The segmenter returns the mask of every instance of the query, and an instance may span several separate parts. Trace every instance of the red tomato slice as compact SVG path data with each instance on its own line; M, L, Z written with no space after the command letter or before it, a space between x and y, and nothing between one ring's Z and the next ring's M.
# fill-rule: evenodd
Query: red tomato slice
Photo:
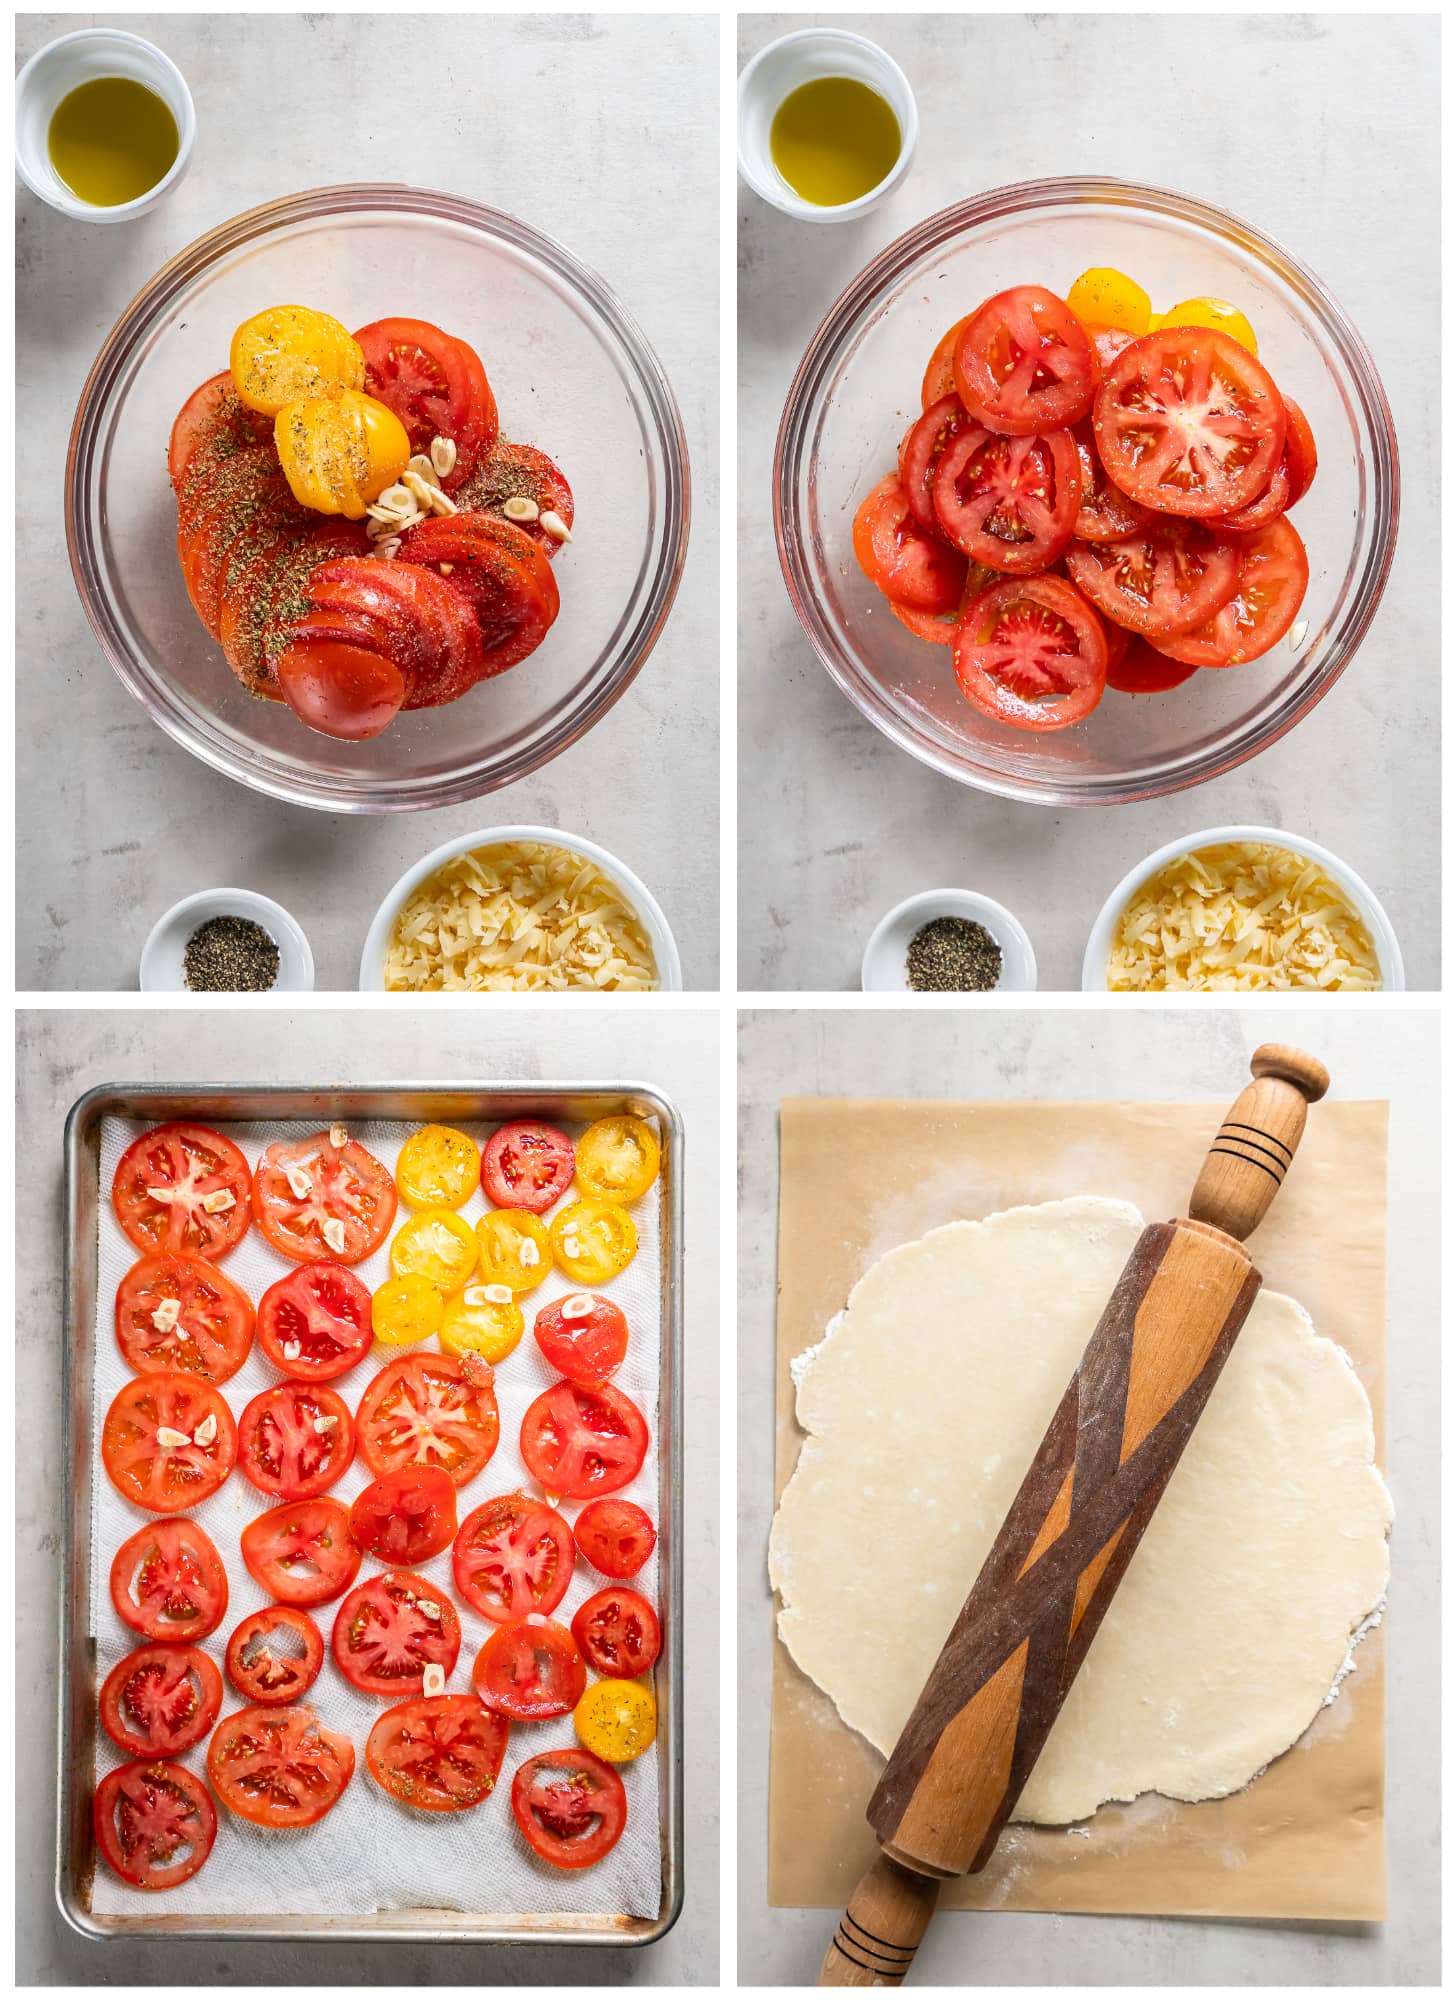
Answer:
M351 1535L358 1549L393 1566L413 1567L451 1546L457 1531L455 1488L446 1473L432 1466L419 1466L388 1473L372 1482L354 1499L350 1517Z
M397 560L400 564L424 566L443 578L474 613L483 650L480 678L493 677L523 660L540 645L559 612L560 595L550 563L534 540L514 524L485 513L462 512L445 519L433 517L408 532Z
M102 1454L107 1474L123 1496L154 1513L179 1513L217 1491L228 1477L237 1456L237 1432L230 1409L217 1390L195 1376L178 1373L152 1373L132 1379L116 1396L103 1423Z
M225 1659L229 1679L247 1702L267 1706L289 1705L302 1699L320 1674L325 1648L318 1627L302 1610L275 1605L248 1615L229 1638Z
M899 480L914 520L925 533L942 539L946 534L933 501L934 477L947 446L964 431L982 432L982 427L969 417L953 391L928 407L910 428L901 443L899 455Z
M1164 516L1114 543L1072 545L1067 554L1068 573L1074 583L1105 617L1158 643L1196 628L1231 598L1237 586L1241 559L1238 542L1191 521L1177 521Z
M514 1720L546 1719L570 1713L586 1690L586 1667L571 1632L549 1618L534 1615L500 1628L487 1639L476 1660L471 1679L477 1695L485 1706Z
M1285 398L1284 403L1287 423L1283 453L1266 487L1246 507L1231 515L1219 517L1213 524L1220 532L1247 534L1256 532L1284 514L1307 490L1313 479L1317 464L1317 451L1312 431L1301 410L1292 400Z
M493 1371L477 1356L464 1363L448 1356L414 1354L388 1364L371 1382L358 1405L357 1419L360 1453L377 1476L411 1467L436 1466L458 1487L476 1477L489 1461L499 1440L499 1415L493 1388Z
M365 354L365 392L394 411L409 432L411 452L428 454L430 441L437 436L456 443L456 466L441 482L449 492L462 485L495 442L499 428L496 404L482 363L471 347L428 322L403 318L377 320L354 335Z
M473 1695L442 1695L405 1701L386 1711L373 1726L366 1747L366 1762L371 1776L387 1793L407 1805L434 1812L459 1812L476 1806L491 1794L502 1764L509 1733L507 1720L487 1710Z
M1000 573L980 563L968 563L963 591L957 606L948 612L930 614L887 599L888 607L896 619L916 636L930 643L953 645L964 609L985 590L1002 580Z
M332 1650L336 1664L351 1684L362 1692L398 1696L422 1694L425 1667L438 1664L448 1678L458 1656L461 1635L458 1617L449 1599L418 1572L391 1569L354 1588L341 1603L333 1625Z
M257 1329L259 1345L277 1367L295 1380L314 1382L333 1380L353 1368L372 1349L371 1292L351 1270L335 1262L323 1261L299 1267L269 1287L259 1302Z
M204 1126L178 1122L156 1127L132 1143L118 1162L111 1196L116 1217L128 1239L142 1252L174 1251L217 1261L240 1241L252 1220L246 1196L250 1178L246 1159L232 1141Z
M343 741L366 741L378 735L394 721L406 703L408 684L398 665L386 654L340 639L325 637L314 627L295 633L278 657L277 674L283 698L301 722L317 733Z
M481 1181L486 1198L495 1208L521 1208L539 1215L549 1208L569 1189L575 1169L574 1143L560 1129L540 1120L516 1120L498 1127L488 1140L482 1154Z
M962 332L956 348L953 367L957 391L968 412L991 430L1010 435L1042 434L1069 426L1092 410L1098 366L1086 334L1064 302L1046 289L1028 284L999 293L982 305Z
M189 397L174 422L169 442L168 471L173 488L180 490L188 473L193 476L250 445L271 441L271 420L247 408L237 396L230 371L224 371L201 384Z
M876 486L861 504L853 525L853 545L857 562L873 584L895 602L932 613L947 612L959 603L965 579L965 559L941 538L926 533L915 520L898 476L892 475Z
M1106 681L1107 649L1101 621L1069 583L1054 575L999 582L968 605L955 641L954 667L959 688L969 701L995 719L1028 730L1062 729L1084 718L1099 702Z
M512 1781L511 1806L520 1831L537 1856L560 1869L586 1868L603 1858L616 1844L626 1824L627 1800L622 1780L612 1766L576 1745L564 1750L537 1754L519 1768Z
M93 1800L93 1823L98 1851L115 1874L132 1886L149 1891L174 1888L196 1874L206 1862L216 1838L216 1813L205 1785L182 1765L163 1759L129 1763L103 1776Z
M1270 374L1240 343L1216 330L1183 328L1154 332L1131 343L1114 361L1097 393L1094 422L1097 447L1108 476L1137 503L1157 511L1201 518L1231 514L1248 505L1268 482L1281 456L1286 428L1285 408Z
M926 410L946 396L956 391L954 360L961 336L976 315L969 314L955 322L940 339L927 366L922 385L922 409Z
M1124 642L1115 661L1110 659L1107 678L1109 687L1128 694L1148 694L1168 691L1189 679L1198 669L1171 659L1140 636L1127 633L1117 626L1109 626L1108 634L1118 633Z
M1075 539L1096 542L1120 539L1144 525L1150 517L1147 511L1137 505L1109 480L1102 466L1090 421L1084 420L1075 427L1073 433L1081 476L1081 495L1073 529Z
M615 1302L598 1294L576 1293L550 1303L537 1312L533 1328L535 1339L548 1365L569 1380L589 1384L605 1381L622 1365L627 1353L629 1330L626 1316Z
M347 1405L335 1391L323 1384L286 1381L258 1394L246 1406L238 1422L242 1472L262 1492L290 1502L315 1498L335 1483L352 1463L355 1451L354 1425Z
M355 1764L354 1746L347 1736L322 1727L313 1709L305 1705L282 1708L251 1706L225 1719L214 1733L207 1754L207 1774L214 1791L231 1812L254 1825L277 1829L315 1825L337 1804L352 1777Z
M338 1501L327 1497L285 1504L253 1519L241 1532L241 1552L247 1568L263 1590L282 1603L295 1607L313 1607L337 1597L353 1583L362 1559L351 1538L349 1509Z
M632 1679L649 1672L661 1652L661 1625L651 1605L637 1592L619 1584L592 1596L579 1607L572 1620L572 1633L581 1652L595 1670L605 1676Z
M508 500L529 500L539 511L537 520L511 523L535 542L550 560L564 544L541 526L539 516L554 512L569 530L574 522L574 497L565 476L552 459L534 447L498 438L490 453L481 460L472 476L459 487L455 497L462 511L481 512L503 519L511 519L504 511Z
M227 588L261 550L299 539L316 519L294 499L280 468L272 441L232 458L198 494L192 508L179 519L178 553L190 599L200 618L215 638L221 636L223 603Z
M1035 574L1051 566L1069 544L1081 497L1081 474L1073 435L1066 429L1040 436L1005 437L973 426L959 433L944 450L934 474L933 503L944 534L972 561L1006 574Z
M207 1655L194 1646L152 1643L131 1653L110 1672L100 1693L100 1721L113 1741L132 1756L145 1759L174 1756L194 1746L207 1735L220 1712L223 1692L221 1676Z
M262 698L282 702L284 698L278 674L278 661L308 608L312 576L325 565L366 556L369 548L365 524L311 516L305 525L277 534L263 525L230 561L224 581L218 635L231 670L248 691Z
M276 1142L268 1147L259 1162L252 1183L252 1210L264 1235L277 1250L298 1261L356 1264L382 1244L394 1219L398 1200L392 1180L383 1164L354 1139L336 1147L329 1132L323 1132L303 1142Z
M152 1641L194 1642L215 1630L226 1614L229 1594L226 1572L215 1546L204 1530L191 1520L170 1520L146 1525L124 1540L113 1558L109 1579L110 1595L117 1614L128 1627Z
M655 1527L646 1512L634 1503L616 1496L589 1502L578 1515L573 1531L580 1554L602 1574L621 1580L639 1573L651 1555L657 1539Z
M575 1554L572 1532L559 1512L519 1492L490 1499L466 1517L453 1547L452 1564L456 1589L474 1609L497 1624L507 1624L533 1612L547 1614L559 1604L570 1585Z
M1289 520L1280 518L1242 542L1243 555L1235 594L1208 621L1182 637L1157 642L1172 659L1194 667L1231 667L1265 655L1288 631L1298 613L1308 586L1308 559L1301 539Z
M298 626L291 646L278 662L285 695L298 706L289 685L288 658L299 648L343 644L380 656L398 670L403 682L402 708L410 710L443 705L460 697L485 676L482 635L467 597L450 580L414 562L368 558L326 565L314 572L309 584L310 609Z
M588 1386L565 1381L555 1384L531 1403L522 1422L520 1452L529 1472L548 1492L584 1500L615 1491L631 1482L644 1462L649 1438L647 1422L634 1402L610 1383Z
M1092 344L1098 367L1099 378L1106 373L1118 356L1137 336L1124 329L1104 325L1086 324L1083 329Z
M118 1289L115 1312L116 1339L124 1358L137 1373L176 1372L193 1374L216 1385L230 1379L241 1367L252 1347L255 1311L246 1293L217 1267L203 1259L165 1251L142 1257L129 1269Z

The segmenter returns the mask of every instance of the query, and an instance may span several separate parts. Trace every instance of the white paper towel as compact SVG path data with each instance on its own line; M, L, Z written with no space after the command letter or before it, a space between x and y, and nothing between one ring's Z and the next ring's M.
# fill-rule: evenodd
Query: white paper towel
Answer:
M338 1671L328 1647L336 1601L309 1610L325 1641L325 1664L307 1699L326 1725L351 1735L357 1771L339 1804L313 1828L257 1829L218 1804L218 1835L212 1855L197 1876L170 1892L137 1892L97 1865L93 1905L98 1914L361 1915L389 1909L442 1908L484 1915L531 1913L657 1916L662 1898L657 1746L619 1769L628 1797L628 1824L614 1851L595 1867L566 1873L538 1860L519 1834L509 1804L510 1777L529 1756L576 1743L571 1717L513 1725L496 1791L481 1806L457 1815L426 1814L389 1799L367 1774L363 1750L371 1727L390 1702L357 1692ZM143 1122L108 1117L103 1123L100 1163L99 1273L92 1431L97 1467L91 1553L91 1628L97 1642L97 1683L142 1640L117 1618L107 1588L111 1559L119 1543L152 1517L120 1495L100 1467L99 1438L105 1411L132 1374L114 1338L116 1287L139 1254L117 1224L109 1198L115 1167L125 1147L149 1127ZM659 1520L657 1410L661 1336L659 1206L656 1188L631 1210L640 1241L637 1255L622 1276L599 1288L623 1307L632 1330L627 1358L614 1381L647 1415L652 1439L642 1471L622 1492ZM498 1493L540 1490L525 1471L518 1448L521 1419L532 1400L554 1380L529 1329L538 1307L578 1289L554 1271L521 1302L527 1324L521 1344L495 1371L501 1442L485 1470L456 1492L459 1517ZM270 1602L242 1562L238 1537L247 1522L277 1504L235 1469L220 1491L190 1512L214 1541L227 1569L231 1600L221 1627L201 1644L221 1668L227 1638L244 1616ZM498 1628L465 1604L454 1587L449 1549L418 1568L450 1596L460 1614L463 1644L447 1690L467 1692L480 1645ZM296 1265L272 1248L255 1225L221 1266L254 1300ZM253 1164L269 1143L311 1136L316 1124L238 1122L222 1126ZM244 1367L221 1390L236 1417L255 1394L282 1378L256 1345ZM357 1121L349 1130L392 1171L411 1123ZM331 1385L355 1411L364 1388L385 1363L411 1350L375 1345L371 1355ZM571 1586L552 1617L567 1625L579 1603L610 1583L579 1558ZM410 1212L403 1203L384 1246L354 1268L371 1290L389 1276L388 1243ZM372 1477L359 1455L329 1493L347 1505ZM96 1778L128 1759L98 1727ZM632 1585L661 1610L656 1551ZM478 1188L459 1213L472 1222L490 1207ZM205 1777L206 1740L179 1760ZM246 1706L225 1677L224 1716ZM493 1125L462 1124L482 1147ZM563 1501L559 1511L573 1521L582 1503ZM359 1580L383 1567L366 1557Z

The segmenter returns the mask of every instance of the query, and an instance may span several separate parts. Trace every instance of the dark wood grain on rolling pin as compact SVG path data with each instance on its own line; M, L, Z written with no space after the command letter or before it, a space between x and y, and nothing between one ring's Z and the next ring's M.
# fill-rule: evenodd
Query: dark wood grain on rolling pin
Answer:
M955 1875L985 1866L1259 1289L1260 1278L1238 1245L1212 1228L1187 1222L1152 1225L1140 1237L1004 1523L870 1802L868 1818L887 1855L929 1875Z

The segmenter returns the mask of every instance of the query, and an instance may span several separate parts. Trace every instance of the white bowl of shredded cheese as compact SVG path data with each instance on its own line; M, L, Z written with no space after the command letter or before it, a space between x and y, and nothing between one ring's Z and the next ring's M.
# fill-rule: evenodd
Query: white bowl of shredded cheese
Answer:
M1299 992L1404 991L1402 954L1387 915L1366 883L1327 848L1281 829L1225 825L1194 834L1157 849L1122 879L1104 904L1089 937L1083 964L1083 992Z
M662 910L640 879L610 853L584 838L543 826L507 826L466 835L432 850L402 876L379 906L363 948L359 979L360 991L429 992L682 991L679 953Z

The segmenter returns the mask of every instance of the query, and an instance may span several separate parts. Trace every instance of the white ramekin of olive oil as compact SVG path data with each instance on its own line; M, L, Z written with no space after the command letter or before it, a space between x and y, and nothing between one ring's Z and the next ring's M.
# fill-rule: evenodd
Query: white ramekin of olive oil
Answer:
M48 44L27 62L16 81L16 156L18 173L34 194L64 214L97 223L128 220L150 209L176 184L187 165L196 131L192 99L180 71L160 49L127 31L100 28L77 31Z
M864 215L899 185L909 167L919 129L915 100L904 73L879 46L856 33L838 29L808 29L786 35L759 52L740 73L738 92L738 151L740 175L753 191L786 214L814 222L840 221Z

